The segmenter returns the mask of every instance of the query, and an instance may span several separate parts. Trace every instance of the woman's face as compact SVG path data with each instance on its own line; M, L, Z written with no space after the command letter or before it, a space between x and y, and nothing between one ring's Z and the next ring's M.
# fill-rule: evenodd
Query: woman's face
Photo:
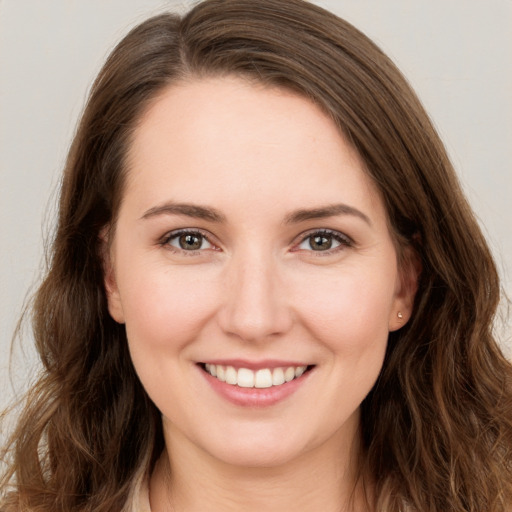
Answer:
M225 462L242 465L275 465L295 460L322 447L339 447L353 440L359 425L359 406L375 382L382 366L389 331L400 328L409 318L415 279L400 273L383 203L355 151L341 136L334 123L307 99L284 90L267 88L236 78L218 78L193 81L170 87L154 101L136 129L129 155L126 186L106 267L106 283L110 313L116 321L125 323L130 352L141 382L162 414L168 444L178 440L182 449L195 451Z

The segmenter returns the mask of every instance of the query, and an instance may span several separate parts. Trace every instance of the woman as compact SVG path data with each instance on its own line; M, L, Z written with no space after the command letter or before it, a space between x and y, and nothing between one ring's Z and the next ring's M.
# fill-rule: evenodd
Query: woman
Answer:
M2 510L93 511L240 510L381 511L506 511L512 502L512 370L492 336L492 322L499 299L499 283L491 255L463 195L443 147L418 100L395 67L365 36L332 14L300 0L208 0L182 17L162 14L139 25L113 51L95 83L67 161L61 195L59 220L50 269L34 303L34 334L46 372L31 392L12 442Z

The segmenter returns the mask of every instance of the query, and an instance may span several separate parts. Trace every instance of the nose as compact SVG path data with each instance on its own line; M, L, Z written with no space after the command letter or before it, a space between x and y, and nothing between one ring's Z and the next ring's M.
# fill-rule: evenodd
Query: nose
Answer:
M218 316L221 329L226 333L246 341L264 341L290 331L293 321L292 312L288 302L284 284L283 272L279 271L279 263L270 255L264 255L259 251L245 251L243 255L233 257L226 272L224 300Z

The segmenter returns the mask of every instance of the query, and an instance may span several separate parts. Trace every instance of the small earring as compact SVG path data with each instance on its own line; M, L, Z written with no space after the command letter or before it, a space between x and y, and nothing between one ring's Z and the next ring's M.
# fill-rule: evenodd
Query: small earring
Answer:
M402 312L399 311L397 314L397 316L399 319L403 319L403 315Z

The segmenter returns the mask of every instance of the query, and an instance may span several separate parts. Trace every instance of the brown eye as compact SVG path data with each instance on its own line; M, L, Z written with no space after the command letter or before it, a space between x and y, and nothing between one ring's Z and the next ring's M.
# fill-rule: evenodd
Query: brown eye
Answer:
M323 252L341 250L347 247L351 247L353 243L352 239L340 232L327 230L321 230L319 231L311 232L305 236L297 247L297 249L315 252Z
M204 235L199 232L193 231L178 232L170 233L163 242L164 245L172 246L170 247L184 251L197 251L205 249L211 249L214 247Z
M201 249L203 237L201 235L193 234L184 234L179 236L178 240L180 248L186 250L197 250Z
M332 247L333 239L331 235L325 235L313 235L308 237L310 246L312 250L317 251L324 251L329 249Z

